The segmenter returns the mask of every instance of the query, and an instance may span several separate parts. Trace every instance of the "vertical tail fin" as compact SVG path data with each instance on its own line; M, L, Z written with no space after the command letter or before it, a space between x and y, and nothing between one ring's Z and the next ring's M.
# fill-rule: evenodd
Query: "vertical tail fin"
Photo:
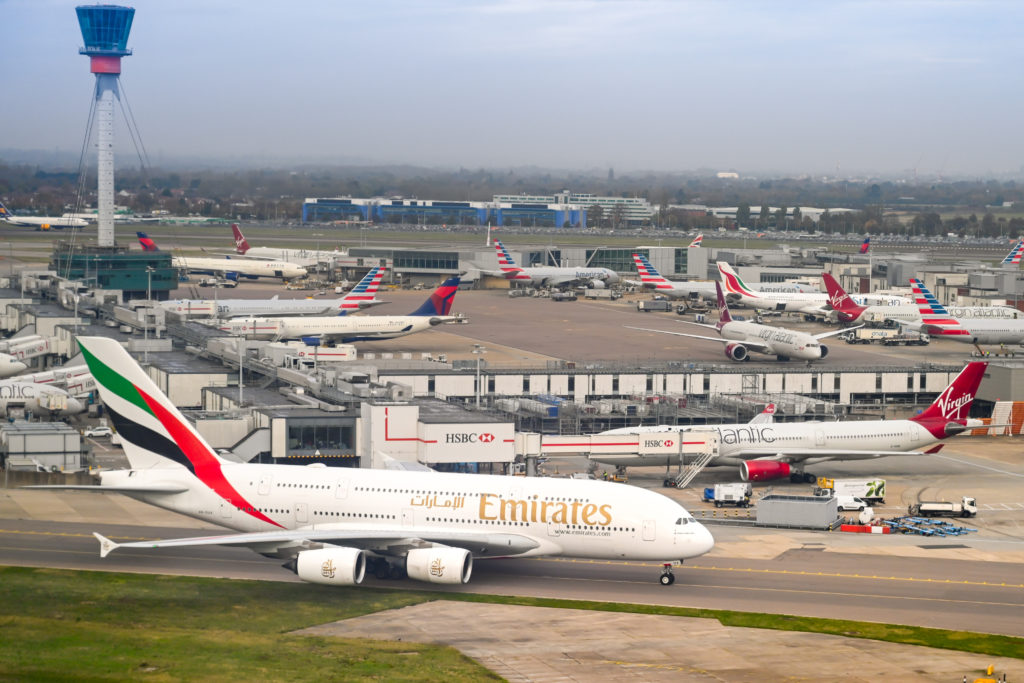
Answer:
M145 232L137 232L137 238L141 245L143 251L154 252L160 250L152 239L147 236Z
M829 298L829 303L833 309L837 311L839 319L847 322L856 320L867 308L857 304L853 301L830 273L823 272L822 276Z
M731 314L730 312L720 283L716 281L716 290L719 315L719 320L715 327L720 331L723 328L725 324L732 322Z
M646 257L640 254L632 254L633 258L643 286L663 289L667 288L671 290L672 286L668 280L662 276L649 261Z
M339 310L339 315L343 315L350 311L358 310L364 302L368 302L374 299L386 270L385 266L376 266L369 271L355 286L340 299Z
M870 237L866 237L860 248L860 254L864 254L868 253L870 246Z
M703 237L703 234L698 234L688 246L690 248L700 248Z
M11 217L11 213L3 203L4 202L0 201L0 220L5 220Z
M1023 254L1024 254L1024 239L1020 239L1003 260L1002 265L1019 265Z
M951 316L947 310L925 286L921 280L912 277L910 281L915 302L918 307L921 318L921 326L923 330L934 336L970 336L969 331L955 318Z
M727 292L735 294L739 294L750 297L755 297L758 295L750 289L735 272L728 263L719 261L716 264L718 268L722 282Z
M445 316L449 315L460 283L460 276L455 276L444 281L430 296L424 304L410 314L416 316L431 316L440 315Z
M233 233L236 248L236 252L243 255L251 248L241 231L237 223L233 223L231 226Z
M970 362L961 371L928 408L910 420L920 423L935 422L941 423L938 428L942 429L943 436L935 435L942 439L947 435L944 423L950 421L962 421L967 419L970 409L987 367L988 363L984 362ZM935 425L927 426L931 430Z

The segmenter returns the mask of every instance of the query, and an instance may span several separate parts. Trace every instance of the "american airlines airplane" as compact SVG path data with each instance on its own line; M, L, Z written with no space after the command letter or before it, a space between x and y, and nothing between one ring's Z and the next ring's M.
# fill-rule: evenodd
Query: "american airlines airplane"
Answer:
M219 330L250 339L291 340L299 339L312 347L332 343L345 343L391 339L423 331L440 324L458 321L458 317L449 315L460 280L459 276L448 279L437 288L420 308L405 316L386 315L309 317L283 317L237 318L219 326Z
M284 566L306 581L334 586L361 584L368 568L378 578L407 578L434 584L466 584L470 579L475 558L561 556L595 559L657 561L664 563L659 583L670 586L675 580L670 563L704 555L715 545L711 533L676 502L655 492L610 482L468 474L234 463L221 459L116 340L83 336L78 340L132 469L100 472L100 486L47 486L53 488L116 492L159 507L231 529L237 533L186 538L118 543L97 533L102 557L117 549L155 549L218 545L249 548L265 556L288 560Z
M961 371L928 408L913 418L901 420L847 421L756 424L731 424L703 427L683 427L627 428L613 432L647 434L656 439L662 434L715 430L719 440L719 454L707 466L736 466L743 481L766 481L788 477L794 482L814 482L816 477L803 471L803 467L823 462L870 459L896 455L922 455L936 452L942 444L927 451L921 450L948 438L983 425L982 421L968 418L969 411L988 364L984 362L971 362ZM680 457L648 454L624 456L594 454L592 460L620 467L646 465L677 465Z
M822 277L829 295L829 302L833 310L828 317L832 320L845 323L858 322L863 323L892 321L897 322L909 328L922 321L922 306L916 303L909 303L901 305L878 305L862 306L852 300L831 274L823 272ZM1011 320L1024 317L1024 313L1013 308L1004 306L977 306L975 307L947 307L947 311L950 316L960 319L997 320Z
M163 308L188 318L201 318L216 317L221 318L269 316L316 315L345 315L351 312L357 312L386 302L376 299L376 294L386 269L379 266L370 270L358 284L342 297L330 300L300 299L279 299L277 295L269 299L175 300L159 302Z
M80 228L88 226L88 222L84 219L68 215L60 217L38 216L29 217L23 216L16 216L10 212L4 204L0 201L0 220L12 225L26 227L34 227L45 231L51 228Z
M777 356L780 361L792 359L811 361L826 358L828 351L827 347L818 340L846 332L841 329L815 335L783 328L742 321L733 320L725 300L720 284L716 283L720 319L716 325L686 322L686 324L696 325L716 330L721 337L713 337L645 328L629 327L633 329L714 341L725 344L725 356L735 361L748 361L750 351Z
M1022 255L1024 252L1024 239L1020 239L1001 262L1001 265L1011 265L1015 266L1020 264Z
M584 284L593 288L602 288L619 280L618 274L608 268L598 267L585 267L579 268L546 266L532 267L519 267L504 246L499 240L493 240L497 252L499 267L497 274L509 280L525 283L534 286L559 286L577 284Z
M641 285L671 299L700 297L713 300L716 296L716 289L714 281L675 281L667 279L661 275L651 263L647 257L641 254L633 254L633 259L640 277ZM767 285L761 288L753 288L758 292L781 292L794 293L810 291L799 285L788 283L780 283L776 285Z
M270 261L226 258L184 257L172 256L172 267L190 272L222 276L235 281L240 277L255 279L262 277L273 277L283 279L292 279L306 275L306 269L294 263L282 261ZM137 237L144 251L158 251L159 249L153 240L142 232L137 232Z
M906 326L926 333L934 338L949 339L964 343L973 343L976 347L982 344L1024 344L1024 319L1000 319L996 318L961 320L954 317L950 313L925 286L920 280L911 278L910 282L915 298L921 310L921 321Z

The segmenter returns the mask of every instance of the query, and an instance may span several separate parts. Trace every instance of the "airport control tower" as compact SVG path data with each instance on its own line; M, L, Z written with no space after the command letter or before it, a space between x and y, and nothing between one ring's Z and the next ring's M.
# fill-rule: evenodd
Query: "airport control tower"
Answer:
M118 81L121 70L121 57L133 54L126 46L135 12L134 8L112 5L88 5L75 7L85 45L79 52L90 57L92 73L96 75L95 104L95 121L98 151L98 193L97 197L98 221L98 246L105 247L114 247L114 180L113 135L114 97L120 99Z

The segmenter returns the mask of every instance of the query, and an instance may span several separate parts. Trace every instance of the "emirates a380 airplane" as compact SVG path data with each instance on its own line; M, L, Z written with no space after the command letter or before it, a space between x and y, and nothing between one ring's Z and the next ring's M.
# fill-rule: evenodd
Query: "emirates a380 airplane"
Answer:
M329 585L360 584L368 568L379 578L409 578L430 583L457 584L469 582L475 558L554 555L598 559L662 561L661 584L672 585L671 562L704 555L715 545L711 534L679 504L656 492L610 482L487 475L233 463L221 459L116 340L85 336L78 340L110 417L121 438L132 469L100 473L100 486L43 487L118 492L144 502L232 529L237 533L190 538L118 543L98 534L102 557L119 548L155 549L209 545L245 546L265 556L281 558L302 580Z

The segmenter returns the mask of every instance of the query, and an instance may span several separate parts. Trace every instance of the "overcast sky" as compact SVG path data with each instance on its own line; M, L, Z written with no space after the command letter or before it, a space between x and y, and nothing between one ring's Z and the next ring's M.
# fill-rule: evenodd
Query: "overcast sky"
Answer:
M429 166L603 168L619 171L712 169L756 173L771 170L849 175L861 171L986 175L1024 170L1024 78L1024 3L1012 1L681 1L499 0L492 2L185 0L139 0L128 46L135 52L123 61L122 82L152 161L188 155L218 160L409 163ZM79 151L94 86L73 7L79 3L54 0L0 0L0 67L7 96L0 107L0 148ZM127 143L122 122L116 132Z

